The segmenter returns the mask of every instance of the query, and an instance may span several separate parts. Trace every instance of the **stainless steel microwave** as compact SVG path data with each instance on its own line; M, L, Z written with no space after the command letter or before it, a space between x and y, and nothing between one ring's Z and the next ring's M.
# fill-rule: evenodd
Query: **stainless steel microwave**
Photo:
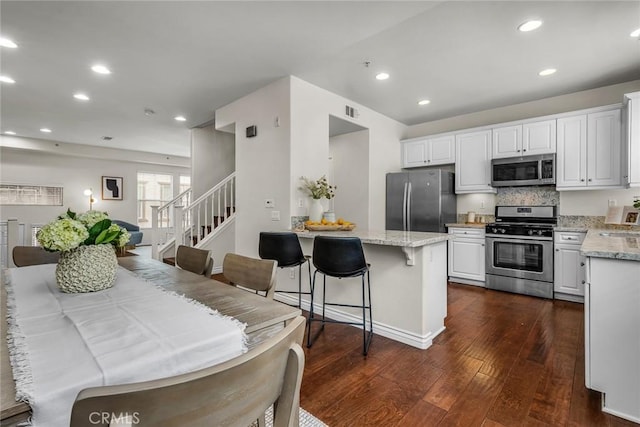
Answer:
M551 185L556 184L556 169L555 154L545 154L541 155L528 156L513 158L493 159L491 163L491 182L493 187L518 186Z

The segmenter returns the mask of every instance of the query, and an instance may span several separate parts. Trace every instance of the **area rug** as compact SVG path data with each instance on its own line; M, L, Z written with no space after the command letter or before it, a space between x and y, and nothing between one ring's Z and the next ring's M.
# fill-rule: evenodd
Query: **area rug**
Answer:
M299 408L299 427L328 427L327 425L302 408ZM273 427L273 414L272 407L269 407L265 413L265 419L267 427ZM254 423L253 426L254 426L258 423Z

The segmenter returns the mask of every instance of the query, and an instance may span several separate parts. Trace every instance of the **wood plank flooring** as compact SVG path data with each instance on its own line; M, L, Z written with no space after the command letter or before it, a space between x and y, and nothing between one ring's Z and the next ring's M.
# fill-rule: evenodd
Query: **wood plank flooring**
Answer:
M305 348L306 362L301 395L301 406L331 426L479 426L494 427L525 426L592 426L613 427L638 425L600 412L600 394L584 387L584 361L583 308L581 304L547 300L489 290L450 282L448 292L448 315L445 330L428 350L421 350L375 335L367 358L361 356L362 336L360 330L346 325L329 324L310 350Z

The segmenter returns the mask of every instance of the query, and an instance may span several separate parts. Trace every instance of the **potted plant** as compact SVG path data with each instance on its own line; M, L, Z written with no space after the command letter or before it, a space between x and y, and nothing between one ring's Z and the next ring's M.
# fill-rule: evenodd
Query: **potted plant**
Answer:
M322 219L323 209L322 205L320 201L322 198L331 199L335 196L335 189L338 187L330 185L325 175L324 175L315 181L305 177L301 177L302 185L298 188L304 191L312 198L312 202L309 208L309 220L314 221L319 221Z
M66 212L39 230L36 236L40 244L48 251L61 251L60 259L56 269L56 280L61 290L68 293L96 291L112 287L115 279L117 263L115 248L124 246L129 240L130 236L127 230L113 223L105 212L91 210L79 215L68 209Z

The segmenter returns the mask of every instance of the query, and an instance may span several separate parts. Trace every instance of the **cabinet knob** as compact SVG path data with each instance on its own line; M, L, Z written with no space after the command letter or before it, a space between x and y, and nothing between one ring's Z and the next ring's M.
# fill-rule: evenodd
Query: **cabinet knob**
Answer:
M520 152L522 150L518 149L517 152Z
M584 182L586 180L584 179L580 179L581 182Z
M585 264L586 263L582 262L581 261L580 266L585 266Z
M581 283L584 284L587 282L584 280L582 280Z
M559 249L555 249L556 252L559 252L561 250Z
M526 152L528 150L524 149L523 148L523 152Z
M431 160L427 160L427 162L431 162Z
M486 245L484 243L480 245L483 247Z
M590 178L589 177L588 182L592 182L592 179Z

